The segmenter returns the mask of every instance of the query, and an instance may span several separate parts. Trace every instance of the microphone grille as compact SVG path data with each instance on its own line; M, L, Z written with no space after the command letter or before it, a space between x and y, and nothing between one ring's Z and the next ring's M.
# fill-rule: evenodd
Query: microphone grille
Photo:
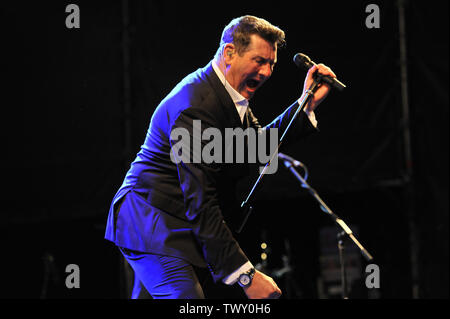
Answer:
M307 56L306 55L301 53L297 53L294 57L294 62L297 66L302 68L309 69L312 65L311 59Z

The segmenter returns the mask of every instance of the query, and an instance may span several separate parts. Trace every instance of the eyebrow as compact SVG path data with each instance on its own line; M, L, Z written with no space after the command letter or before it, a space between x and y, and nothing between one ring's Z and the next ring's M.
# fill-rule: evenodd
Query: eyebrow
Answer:
M276 64L277 62L277 60L275 60L267 59L261 56L258 55L254 58L256 59L260 59L266 62L269 62L271 64Z

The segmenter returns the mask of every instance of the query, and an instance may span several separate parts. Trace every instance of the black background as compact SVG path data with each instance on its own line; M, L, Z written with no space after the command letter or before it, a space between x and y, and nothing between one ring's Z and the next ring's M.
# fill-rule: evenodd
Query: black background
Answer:
M409 105L413 162L412 197L406 193L400 82L398 11L395 1L346 1L302 2L300 6L287 1L265 2L207 3L159 1L75 1L80 9L80 29L68 29L65 24L67 1L6 2L1 5L2 33L2 80L3 181L0 240L2 244L1 272L3 276L0 292L1 298L123 298L123 276L120 256L114 247L103 239L105 223L110 202L144 139L151 115L160 100L187 74L207 64L215 53L223 27L234 17L250 14L265 18L286 32L287 46L278 51L278 62L272 77L251 101L252 110L263 124L267 123L300 96L305 72L296 68L291 59L295 53L302 52L331 67L348 88L342 92L332 92L316 112L321 133L289 147L286 153L303 162L309 168L309 182L332 209L348 223L358 227L358 238L373 255L381 270L381 298L412 298L410 220L418 232L413 233L419 244L418 259L420 298L448 298L448 1L406 1ZM277 174L265 177L256 195L255 211L239 241L254 262L258 260L263 229L272 248L271 267L280 267L284 238L290 241L296 280L304 298L317 298L319 267L319 229L333 223L280 163ZM81 270L81 288L69 290L64 287L65 265L77 263ZM380 29L367 29L365 7L371 3L379 5L381 21ZM50 282L44 286L45 265L42 257L49 252L55 260ZM128 12L128 42L123 42L124 7ZM242 197L247 193L255 175L241 184ZM123 67L128 55L129 68ZM123 108L128 102L130 113Z

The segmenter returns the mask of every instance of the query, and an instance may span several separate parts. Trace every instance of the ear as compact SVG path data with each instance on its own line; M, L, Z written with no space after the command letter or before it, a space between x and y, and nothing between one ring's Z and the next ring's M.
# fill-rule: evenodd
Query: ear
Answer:
M224 48L223 53L223 57L227 65L231 64L231 63L236 52L234 44L230 43L227 43Z

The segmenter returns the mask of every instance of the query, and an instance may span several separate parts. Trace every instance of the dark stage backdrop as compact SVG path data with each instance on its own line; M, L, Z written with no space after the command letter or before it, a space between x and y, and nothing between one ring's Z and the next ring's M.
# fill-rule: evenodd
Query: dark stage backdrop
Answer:
M284 151L309 167L309 181L331 208L347 222L358 226L361 241L374 256L382 271L381 298L411 297L411 267L408 219L412 218L417 228L421 297L448 297L448 1L406 1L409 99L413 162L413 197L405 195L405 165L401 101L398 14L396 1L350 1L304 2L296 7L290 1L271 3L240 2L230 7L208 3L152 1L55 1L1 4L3 69L4 84L2 92L4 149L1 238L11 260L1 266L3 273L11 274L0 292L1 297L39 297L45 282L45 253L50 252L56 259L57 273L64 277L64 265L78 262L88 275L84 289L68 291L53 283L62 297L121 297L118 253L102 239L109 204L142 142L153 111L161 100L185 75L207 64L215 53L223 27L234 17L250 14L262 17L286 30L287 46L279 50L275 73L251 101L252 109L262 124L266 124L299 97L306 71L297 69L292 60L295 53L302 52L331 67L348 88L342 92L333 91L316 112L321 133L288 147ZM277 174L264 177L255 195L255 212L250 218L247 230L240 236L242 244L257 263L262 229L266 229L278 253L273 256L274 267L279 265L284 239L290 239L302 297L318 297L319 257L319 229L332 224L280 162ZM66 28L66 5L76 3L80 9L80 28ZM372 2L380 7L380 29L366 28L367 7ZM253 175L240 184L240 193L244 196L257 177ZM414 206L413 217L408 214L408 202ZM28 259L24 257L23 250L31 251ZM28 270L26 279L21 275Z

